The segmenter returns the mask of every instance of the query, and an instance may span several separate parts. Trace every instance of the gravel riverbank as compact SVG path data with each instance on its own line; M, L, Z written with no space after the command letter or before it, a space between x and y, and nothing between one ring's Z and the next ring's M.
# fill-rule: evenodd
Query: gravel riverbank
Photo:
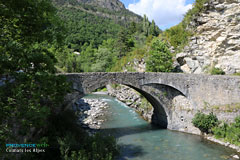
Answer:
M102 123L106 120L105 115L106 112L109 107L107 103L102 100L98 99L92 99L80 98L75 104L73 108L76 112L78 117L79 117L79 121L80 125L84 128L93 129L100 129Z

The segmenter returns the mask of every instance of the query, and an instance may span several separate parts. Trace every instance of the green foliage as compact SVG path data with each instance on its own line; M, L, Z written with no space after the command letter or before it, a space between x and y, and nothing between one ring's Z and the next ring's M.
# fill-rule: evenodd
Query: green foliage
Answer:
M134 42L130 35L128 30L124 29L121 29L118 35L117 44L118 42L119 58L120 58L126 55L126 53L130 51L133 46L134 48Z
M209 72L210 72L211 75L224 75L225 73L222 69L218 68L212 67Z
M149 30L149 35L156 36L158 36L160 32L160 31L156 25L154 20L152 20L152 24L151 22Z
M107 92L108 91L106 87L105 86L100 88L99 88L94 91L95 92Z
M240 76L240 72L236 73L232 74L235 76Z
M229 127L228 124L224 123L223 124L219 124L221 125L215 127L212 129L213 133L216 138L221 138L226 137L226 133Z
M212 112L208 115L204 114L205 113L198 112L194 117L192 120L193 125L198 128L200 129L200 131L209 134L207 133L212 133L212 128L216 127L219 123L218 118L217 120L216 114L215 116Z
M152 106L150 102L144 97L141 95L141 103L139 107L143 109L147 112L152 110Z
M173 58L166 44L163 42L158 38L157 38L152 41L151 48L149 53L149 57L146 64L147 70L147 71L152 72L171 72L173 68L173 62L172 58Z
M142 28L143 32L145 35L146 36L152 35L153 36L158 36L161 31L156 25L154 20L152 20L152 23L150 23L146 15L145 14L143 20L142 24Z
M234 144L240 146L240 116L239 116L235 118L235 122L229 125L228 125L225 123L220 124L220 125L213 128L213 132L215 137L218 138L224 139L226 141L232 143L230 144Z
M97 48L103 41L108 39L111 38L116 38L119 30L120 30L121 26L118 24L114 23L114 21L110 19L101 17L100 16L96 16L93 14L88 13L81 10L76 7L59 6L58 10L58 14L65 23L65 27L67 28L68 32L65 43L70 48L74 50L74 51L78 51L80 52L82 51L82 47L85 43L87 45L91 44L93 48Z
M183 22L182 21L184 28L186 28L193 19L201 12L205 10L204 4L210 0L196 0L193 6L193 8L188 11L184 17Z
M110 71L114 72L118 72L123 71L124 68L129 67L126 69L133 71L134 73L134 71L132 67L133 63L134 63L133 61L137 59L141 59L145 58L145 55L147 51L145 47L141 48L137 48L133 49L133 51L129 53L128 54L117 61L116 62L113 66Z
M168 41L171 45L172 46L176 49L177 49L177 52L182 50L184 47L188 42L189 37L192 35L190 31L186 30L182 24L182 23L179 24L170 28L163 32L164 33L160 36L165 40Z
M62 159L66 160L70 160L74 159L79 160L87 160L91 159L104 160L113 160L114 158L118 153L118 147L117 147L115 139L112 137L105 137L99 134L97 134L93 136L89 136L87 139L87 143L85 144L84 149L76 150L78 151L71 150L69 146L70 146L75 143L73 138L68 136L67 136L63 139L58 139L58 141L60 145L61 156L65 158Z
M73 112L67 111L55 116L50 119L48 135L52 135L51 139L52 143L59 144L59 149L54 149L50 152L51 156L57 159L61 158L65 160L80 159L80 160L85 159L89 160L90 159L96 159L103 160L107 159L112 160L118 153L118 147L115 138L108 136L103 136L100 134L96 134L90 137L87 132L80 128L77 123L77 118ZM53 155L51 154L53 151L61 154ZM61 122L63 118L65 122ZM58 135L55 134L58 133Z
M193 6L193 8L188 11L184 17L183 21L179 24L166 30L161 34L161 38L165 40L170 43L170 45L174 47L176 53L181 52L184 47L188 44L189 40L189 39L193 34L191 30L190 22L193 21L196 16L198 16L199 13L204 11L205 9L204 4L210 0L196 0Z
M54 73L54 68L53 66L56 61L52 52L48 50L49 44L57 43L62 40L58 18L54 16L55 12L54 8L49 0L44 0L34 1L28 0L18 1L13 0L9 1L0 1L0 10L1 14L0 21L0 28L1 26L0 34L2 35L0 38L0 74L6 74L17 71L21 70L25 72L31 73L35 73L39 70L46 72Z
M233 125L234 127L239 128L240 128L240 116L239 116L235 118L235 123Z
M62 41L62 31L59 19L55 16L56 10L52 5L50 0L23 0L19 1L15 0L0 1L0 13L1 11L0 24L1 28L0 33L0 73L1 77L0 94L0 151L2 159L19 159L19 155L9 154L5 153L5 144L10 143L22 144L25 143L39 143L43 142L48 143L51 147L46 154L23 153L20 158L25 159L61 159L60 147L57 139L68 141L71 137L70 151L75 151L84 150L90 157L107 158L112 158L116 150L116 144L113 139L95 137L91 139L79 129L79 126L74 123L78 121L74 115L65 114L64 96L70 92L70 86L64 77L55 75L56 71L55 66L57 60L67 59L59 63L60 66L69 67L65 70L78 70L78 58L73 54L69 56L69 51L65 46L61 49ZM86 47L85 51L91 53L94 49ZM101 150L95 150L98 146L102 146ZM75 142L83 142L77 146ZM91 147L86 145L94 145L95 147ZM89 154L92 150L94 155Z
M103 15L96 15L95 12L119 16L120 15L127 15L127 18L133 16L130 12L124 10L114 13L110 10L105 9L92 4L88 5L82 2L78 2L75 0L70 1L54 0L58 8L58 14L65 23L63 24L67 30L66 38L63 49L55 49L55 55L58 61L57 67L59 72L96 72L121 71L126 62L122 63L122 59L126 59L126 57L133 57L131 52L145 45L146 36L156 36L160 33L160 29L156 26L154 21L150 23L146 16L142 23L134 22L127 22L124 20L117 20L111 16L107 18ZM131 67L127 66L128 69L134 71Z
M107 67L108 69L110 65L111 67L112 61L112 57L114 56L112 56L110 51L106 48L99 48L97 52L95 53L96 55L96 62L93 64L91 69L96 72L102 72L100 71L104 72L106 69Z
M1 79L5 78L4 84L0 86L0 109L1 107L0 116L1 121L0 128L0 133L1 153L4 153L4 145L9 142L19 143L20 144L26 142L39 142L41 137L45 131L45 125L50 114L57 111L59 107L62 107L63 99L64 95L70 91L69 85L63 77L54 75L56 70L54 66L56 62L56 58L54 56L54 50L51 49L51 46L57 46L61 44L60 28L58 19L55 15L55 9L49 0L40 0L36 1L28 0L19 1L11 0L9 1L0 1L1 13L0 21L1 29L1 33L0 41L1 45L0 50L1 54L0 71Z

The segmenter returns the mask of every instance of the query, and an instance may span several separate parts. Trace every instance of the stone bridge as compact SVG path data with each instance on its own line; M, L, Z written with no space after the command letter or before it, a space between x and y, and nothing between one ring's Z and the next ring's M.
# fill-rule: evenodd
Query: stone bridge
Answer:
M152 122L166 128L190 132L191 120L194 114L199 111L209 111L215 108L213 106L222 106L230 104L240 104L240 76L219 76L203 75L189 74L167 73L128 73L130 72L122 73L104 73L100 72L98 73L69 73L63 74L73 84L73 89L83 94L88 94L99 88L106 86L108 84L122 84L131 87L143 95L152 105L154 109L154 113L152 118Z

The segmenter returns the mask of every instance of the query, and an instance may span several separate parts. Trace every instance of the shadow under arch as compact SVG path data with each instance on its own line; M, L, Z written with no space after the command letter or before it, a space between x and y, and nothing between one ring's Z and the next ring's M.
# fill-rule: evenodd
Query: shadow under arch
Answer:
M147 93L147 92L143 90L130 85L125 85L137 91L138 92L148 100L148 103L149 101L154 109L154 112L152 116L152 122L153 124L157 124L160 127L166 129L168 125L168 121L166 112L164 108L160 102L154 97L149 93ZM154 122L158 121L157 122L157 123Z

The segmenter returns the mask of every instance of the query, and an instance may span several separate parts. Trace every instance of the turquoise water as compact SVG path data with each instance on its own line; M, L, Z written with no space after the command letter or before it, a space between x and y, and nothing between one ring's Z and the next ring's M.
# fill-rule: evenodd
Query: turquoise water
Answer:
M120 160L129 160L127 159L136 160L231 160L230 156L236 153L232 150L223 146L207 141L203 139L199 136L178 132L168 130L160 129L151 125L142 119L138 114L134 112L134 110L128 107L124 104L109 96L105 95L89 95L85 98L97 98L102 99L107 102L110 106L110 112L108 117L108 121L104 123L103 127L102 132L115 136L120 146L121 154L118 158Z

